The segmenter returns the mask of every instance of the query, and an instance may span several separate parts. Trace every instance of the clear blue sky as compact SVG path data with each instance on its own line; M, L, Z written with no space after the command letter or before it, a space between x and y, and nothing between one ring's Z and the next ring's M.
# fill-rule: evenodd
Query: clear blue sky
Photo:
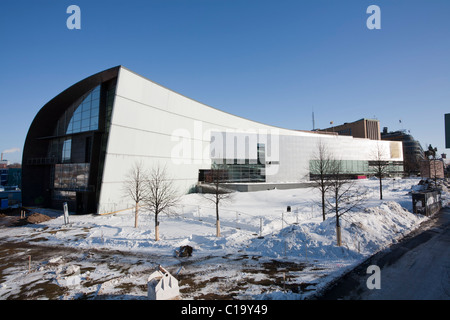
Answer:
M444 132L444 113L450 113L450 1L446 0L296 0L292 1L238 0L160 0L156 1L48 0L0 0L0 109L0 151L19 147L20 151L4 155L11 161L21 161L21 153L28 128L39 109L57 94L87 76L117 65L122 65L156 82L196 100L239 116L281 127L306 130L312 129L312 113L314 109L316 128L328 127L331 120L336 124L367 118L376 118L390 130L407 129L424 146L431 143L440 153L445 151ZM68 30L66 8L73 3L81 8L81 30ZM381 8L381 30L368 30L366 8L373 3Z

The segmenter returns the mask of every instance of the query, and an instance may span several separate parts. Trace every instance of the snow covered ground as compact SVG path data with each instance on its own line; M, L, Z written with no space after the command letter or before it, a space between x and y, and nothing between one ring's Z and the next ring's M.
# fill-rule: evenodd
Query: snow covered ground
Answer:
M107 293L119 292L117 288L121 287L119 299L135 298L140 299L145 298L146 277L150 274L148 270L160 264L174 272L182 265L180 288L184 299L205 298L214 293L216 298L225 297L226 292L239 299L302 299L372 254L392 244L417 227L428 218L412 213L411 189L417 187L418 179L384 179L383 200L379 200L378 180L357 180L358 188L367 189L367 198L362 208L345 214L341 220L343 246L336 247L335 218L331 213L324 222L318 204L319 192L311 188L235 193L231 201L224 204L220 209L221 237L215 237L215 212L210 202L198 194L185 195L172 215L160 216L160 241L154 241L154 216L142 208L138 228L134 228L134 211L129 210L103 216L91 215L70 215L70 223L66 225L59 211L56 218L38 225L0 229L0 242L25 240L50 246L79 248L88 252L92 249L106 249L117 250L151 257L151 263L143 263L142 259L131 262L127 272L99 266L88 267L79 262L71 264L58 256L34 266L32 272L16 266L4 269L0 282L0 299L9 299L25 284L43 279L66 289L64 296L52 297L57 299L76 298L82 294L91 299L100 292ZM185 244L194 248L193 255L188 258L176 258L173 253ZM35 211L51 214L50 210L39 209ZM291 213L286 212L287 205L292 207ZM303 289L292 290L295 286Z

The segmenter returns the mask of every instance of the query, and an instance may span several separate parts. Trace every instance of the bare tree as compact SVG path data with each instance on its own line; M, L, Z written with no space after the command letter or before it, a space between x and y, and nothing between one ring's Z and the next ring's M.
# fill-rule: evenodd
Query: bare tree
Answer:
M317 150L315 153L314 157L310 162L310 166L309 170L310 174L309 180L313 182L313 187L319 190L321 197L321 202L323 221L325 221L326 217L326 193L330 186L328 181L330 178L332 172L332 168L334 164L331 154L321 140L317 145Z
M159 225L158 216L162 213L169 213L171 208L176 205L179 199L173 186L172 180L169 180L166 173L166 168L161 168L159 165L150 170L147 180L147 187L148 191L144 200L147 206L155 216L155 241L159 241Z
M220 231L219 206L221 202L228 200L232 197L232 193L227 189L223 187L223 184L226 180L227 172L224 166L218 164L214 164L211 169L209 173L207 178L207 182L211 183L211 188L204 190L203 196L208 200L211 201L215 204L216 216L216 236L219 237L221 236Z
M389 161L386 160L387 156L386 152L384 150L379 143L376 147L377 148L373 151L372 160L368 163L371 168L371 170L375 176L379 179L379 190L380 200L384 199L383 198L382 187L382 180L389 172Z
M338 160L333 160L331 167L331 171L332 173L329 180L329 192L331 195L327 200L327 207L335 214L336 220L336 227L337 245L341 246L342 243L341 238L340 218L346 213L358 207L365 199L366 191L355 187L355 180L352 180L347 177L342 167L342 162Z
M134 227L137 228L138 224L138 219L139 205L142 200L144 200L148 191L148 185L146 181L147 178L146 175L147 174L141 161L140 163L135 163L128 173L125 180L123 184L123 189L124 193L127 198L131 198L135 204L135 223Z

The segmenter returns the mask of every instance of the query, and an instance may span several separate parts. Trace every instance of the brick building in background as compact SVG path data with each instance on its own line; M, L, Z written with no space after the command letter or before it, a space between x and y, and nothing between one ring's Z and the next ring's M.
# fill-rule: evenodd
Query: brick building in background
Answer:
M434 179L435 177L438 178L444 178L444 163L443 161L439 159L440 160L424 160L420 162L420 169L421 177Z
M352 136L358 138L364 138L374 140L381 140L380 125L379 120L371 119L366 119L365 118L349 123L345 123L341 125L334 126L324 129L320 129L317 131L333 132L339 135L343 135Z

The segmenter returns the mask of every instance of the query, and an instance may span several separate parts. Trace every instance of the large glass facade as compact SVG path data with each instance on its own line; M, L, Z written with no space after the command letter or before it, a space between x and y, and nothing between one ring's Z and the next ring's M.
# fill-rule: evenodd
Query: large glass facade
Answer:
M375 161L355 160L339 160L340 165L339 169L342 174L355 175L373 175L375 171L376 163ZM399 161L390 161L388 164L388 173L393 174L397 174L403 172L403 162ZM319 160L310 160L310 175L316 175L320 173L316 171L320 166L318 165Z
M69 134L81 132L96 130L98 129L99 110L100 98L100 86L98 86L91 91L76 108L66 130L66 134Z
M74 190L84 190L88 189L88 183L90 164L88 163L76 163L72 164L55 164L54 183L54 188Z
M55 136L59 136L97 130L99 125L99 119L100 99L101 87L100 85L87 93L70 106L59 119L55 131Z
M96 209L91 207L96 203L97 192L101 184L100 180L102 175L104 155L106 148L116 84L114 80L97 86L89 91L68 107L60 117L54 131L54 135L49 142L48 157L53 159L52 177L51 181L53 206L60 207L62 202L67 201L72 210L81 213ZM93 148L100 148L100 153L96 152ZM96 172L90 172L92 167Z
M105 147L110 125L109 121L115 96L115 89L120 65L91 76L71 86L49 101L37 114L31 125L26 138L23 153L23 163L22 168L24 173L22 200L28 206L40 206L62 210L64 201L68 203L69 211L83 214L96 212L100 193Z
M265 144L257 144L257 160L242 159L238 160L238 159L217 160L213 162L213 167L219 168L225 172L223 179L227 182L266 182L265 171Z

